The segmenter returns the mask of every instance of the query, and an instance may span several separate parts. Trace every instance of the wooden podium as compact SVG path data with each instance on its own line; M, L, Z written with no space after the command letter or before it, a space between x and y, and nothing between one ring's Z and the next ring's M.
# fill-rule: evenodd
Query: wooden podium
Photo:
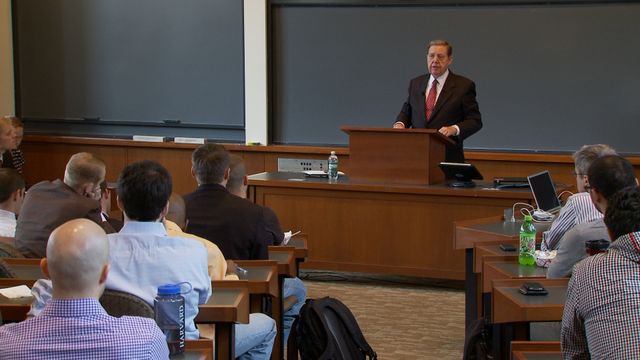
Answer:
M454 142L434 129L405 129L383 128L353 127L347 126L340 129L349 135L350 163L349 177L354 180L360 181L418 185L428 185L442 182L446 179L444 174L439 168L438 163L445 160L445 146Z

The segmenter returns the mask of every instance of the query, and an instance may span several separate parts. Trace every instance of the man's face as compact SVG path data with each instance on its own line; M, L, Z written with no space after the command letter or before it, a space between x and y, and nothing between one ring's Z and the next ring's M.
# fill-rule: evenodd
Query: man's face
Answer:
M9 126L5 124L0 125L0 149L8 150L16 148L16 139L15 130L13 126Z
M452 61L452 57L448 55L448 47L443 45L434 45L429 48L427 56L427 60L428 70L431 75L435 77L438 77L445 73Z
M24 133L24 128L20 127L16 127L18 128L14 128L15 132L15 146L16 148L19 147L23 139Z
M586 186L588 186L588 179L586 174L580 174L577 168L575 169L576 179L576 183L578 192L585 192L586 190Z

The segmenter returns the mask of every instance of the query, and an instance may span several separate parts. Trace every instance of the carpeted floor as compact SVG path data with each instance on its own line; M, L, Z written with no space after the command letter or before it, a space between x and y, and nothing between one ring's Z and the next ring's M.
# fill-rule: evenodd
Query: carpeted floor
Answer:
M378 355L379 359L461 359L464 341L464 294L462 290L422 285L397 284L374 281L361 282L345 281L324 281L312 280L318 276L303 274L304 282L308 289L309 299L330 296L339 299L349 307L354 314L367 340Z

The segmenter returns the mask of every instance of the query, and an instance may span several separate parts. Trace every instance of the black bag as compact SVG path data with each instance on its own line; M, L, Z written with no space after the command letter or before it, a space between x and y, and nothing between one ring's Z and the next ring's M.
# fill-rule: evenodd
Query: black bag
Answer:
M487 324L484 318L481 318L474 321L466 331L463 358L465 360L475 360L494 359L491 347L492 341L492 333L491 325Z
M355 318L347 306L338 300L328 297L318 299L308 299L300 311L299 317L292 326L296 329L296 339L302 360L348 360L371 359L377 359L377 355L366 341Z

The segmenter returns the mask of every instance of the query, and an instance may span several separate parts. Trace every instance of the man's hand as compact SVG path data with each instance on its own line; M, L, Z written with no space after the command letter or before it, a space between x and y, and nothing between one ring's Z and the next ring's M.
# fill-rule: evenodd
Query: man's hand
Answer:
M227 264L227 274L236 274L237 271L235 262L234 262L231 260L226 260Z
M393 128L403 128L401 129L405 128L405 127L404 123L400 122L397 122L393 124Z
M101 190L101 198L99 199L101 204L101 208L103 213L108 215L110 213L111 207L111 196L109 188L104 190Z
M438 130L439 132L445 136L449 137L454 136L456 135L457 131L456 127L452 126L446 126L448 127L443 127Z

